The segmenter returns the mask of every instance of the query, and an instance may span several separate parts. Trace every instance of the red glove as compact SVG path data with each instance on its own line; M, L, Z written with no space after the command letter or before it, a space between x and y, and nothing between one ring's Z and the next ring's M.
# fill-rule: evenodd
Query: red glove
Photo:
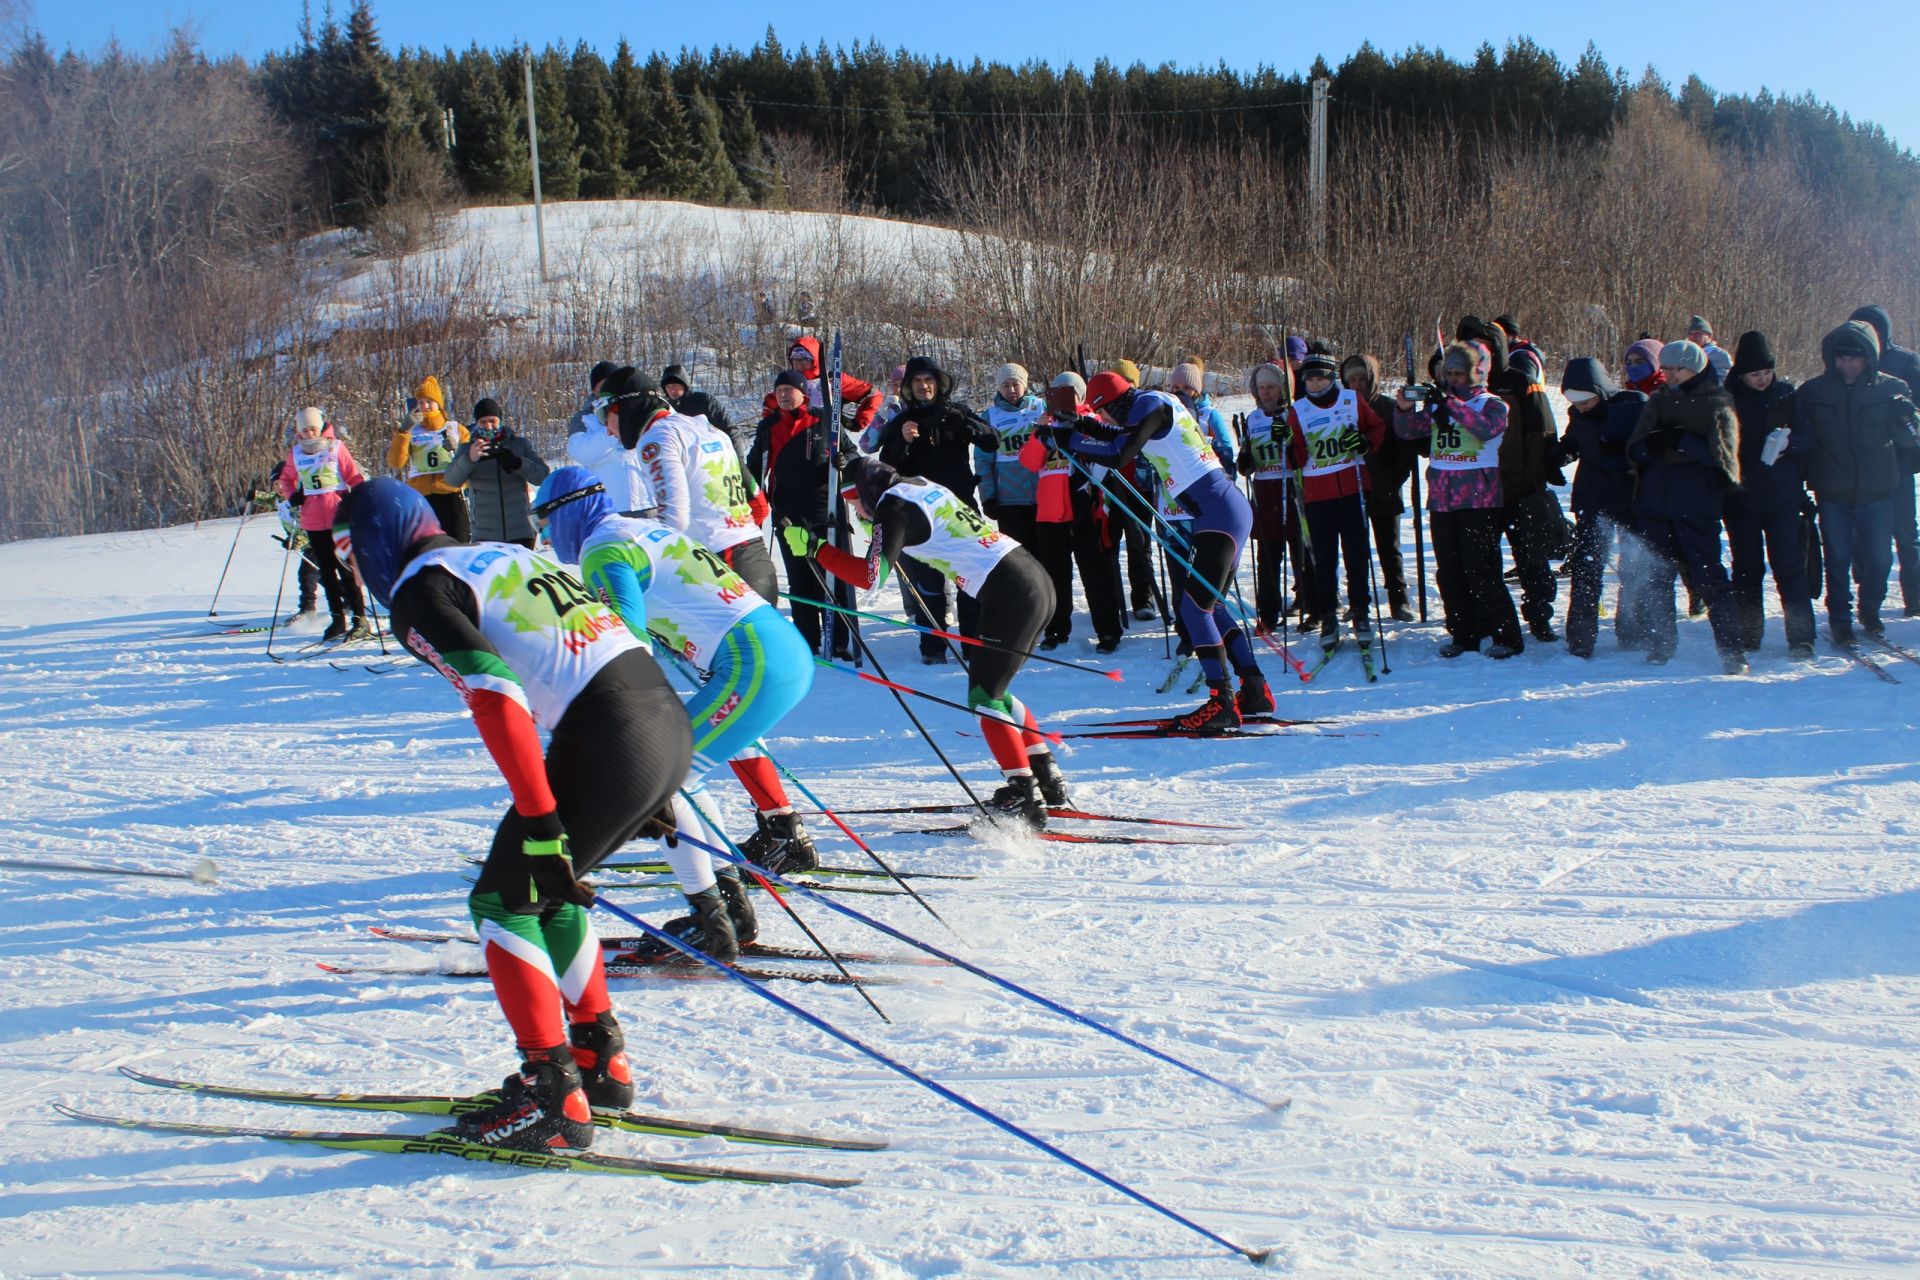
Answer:
M755 523L764 526L770 516L770 506L764 492L756 492L749 497L750 508Z

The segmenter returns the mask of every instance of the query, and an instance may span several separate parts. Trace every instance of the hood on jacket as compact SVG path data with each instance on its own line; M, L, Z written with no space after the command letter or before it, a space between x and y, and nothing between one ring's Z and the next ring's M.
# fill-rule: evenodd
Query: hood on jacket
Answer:
M788 356L790 361L796 352L804 349L809 361L807 376L811 378L821 377L821 350L819 340L811 335L804 335L790 344Z
M1621 391L1600 360L1590 357L1580 357L1568 361L1563 373L1560 388L1562 392L1586 391L1598 396L1603 404Z
M602 521L618 512L597 476L583 467L565 466L551 473L538 487L531 505L533 514L546 521L548 537L556 555L565 563L578 565L584 541Z
M390 608L394 584L424 539L445 534L423 495L401 481L386 477L366 479L343 499L336 520L336 527L343 523L350 529L352 557L362 579L379 603Z
M1874 304L1870 304L1856 309L1849 317L1850 321L1863 322L1874 328L1883 354L1891 343L1892 328L1891 317L1884 307Z
M843 456L839 464L842 476L842 492L851 491L857 495L871 518L885 492L900 480L900 474L890 465L865 455L855 454L851 456Z
M1506 333L1497 325L1485 321L1476 316L1469 315L1462 317L1456 328L1456 340L1476 342L1485 348L1489 358L1488 385L1507 371L1509 346Z
M1338 370L1340 384L1345 387L1350 369L1358 367L1364 370L1364 385L1358 389L1362 398L1370 398L1378 392L1381 380L1381 371L1379 361L1373 355L1365 353L1354 353L1342 360Z
M930 374L935 378L936 392L933 403L937 404L946 402L952 394L952 378L929 356L914 356L908 360L902 382L903 400L909 405L924 403L914 399L911 388L912 379L923 374Z
M1821 352L1826 371L1832 375L1835 371L1835 360L1841 348L1862 347L1867 357L1867 364L1861 380L1871 381L1878 372L1882 348L1877 335L1870 324L1857 320L1849 320L1828 332L1822 339Z

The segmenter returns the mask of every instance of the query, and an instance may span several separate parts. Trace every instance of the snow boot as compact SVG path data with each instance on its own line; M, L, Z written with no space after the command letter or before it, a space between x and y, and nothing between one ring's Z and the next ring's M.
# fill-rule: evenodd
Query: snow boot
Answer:
M611 1010L600 1013L595 1021L571 1023L570 1027L571 1053L590 1107L596 1111L622 1112L632 1106L634 1091L630 1063L624 1052L624 1036Z
M1516 656L1522 649L1496 641L1486 649L1485 654L1489 659L1498 660L1504 660Z
M1050 751L1028 756L1035 780L1045 804L1049 808L1070 808L1072 803L1064 776Z
M542 1049L523 1050L525 1058L518 1073L507 1077L492 1105L464 1115L439 1133L491 1147L535 1152L565 1149L584 1151L591 1147L594 1135L590 1106L569 1045L563 1044Z
M1750 668L1744 651L1737 647L1719 651L1724 674L1731 676L1743 676L1749 674Z
M1193 712L1174 718L1174 727L1186 733L1201 734L1217 734L1239 728L1241 721L1241 715L1229 682L1209 683L1209 699Z
M1536 619L1528 624L1529 632L1534 639L1543 643L1555 643L1559 641L1560 637L1553 627L1551 621L1547 619Z
M333 613L330 623L321 638L322 642L333 642L342 640L346 638L350 629L345 615L341 613Z
M1008 776L1004 784L989 796L985 806L991 816L1010 820L1034 831L1045 830L1047 817L1036 779L1030 774L1022 773Z
M1241 672L1241 685L1236 697L1236 708L1242 720L1248 716L1270 714L1277 708L1269 685L1264 676L1256 667Z
M757 939L757 916L748 895L746 884L740 876L730 872L718 875L716 885L725 903L737 945L742 948Z
M1813 661L1816 656L1815 648L1812 643L1803 641L1788 645L1788 655L1790 660L1800 662Z
M756 814L757 829L741 846L741 852L749 860L781 876L813 870L819 865L816 847L797 814L790 811L772 815Z
M279 625L283 627L291 627L318 618L318 609L313 603L307 603L281 620Z
M1438 649L1438 655L1444 659L1453 659L1470 652L1475 652L1477 648L1450 637L1447 642Z

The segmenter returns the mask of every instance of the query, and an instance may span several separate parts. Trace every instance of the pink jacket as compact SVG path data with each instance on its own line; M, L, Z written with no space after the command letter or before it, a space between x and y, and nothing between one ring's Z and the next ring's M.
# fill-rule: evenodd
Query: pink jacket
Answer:
M323 437L324 448L317 454L304 454L297 443L291 448L277 484L280 494L291 501L297 491L306 494L297 509L301 529L311 532L331 530L339 505L346 491L361 484L365 478L344 442ZM327 466L330 451L332 466ZM307 469L302 471L303 460Z

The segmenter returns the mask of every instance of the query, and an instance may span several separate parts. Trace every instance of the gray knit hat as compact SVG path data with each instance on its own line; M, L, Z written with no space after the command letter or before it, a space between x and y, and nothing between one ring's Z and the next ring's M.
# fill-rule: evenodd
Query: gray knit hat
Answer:
M1682 341L1666 343L1660 350L1660 367L1687 370L1697 374L1705 370L1708 364L1708 359L1703 349L1691 341Z

